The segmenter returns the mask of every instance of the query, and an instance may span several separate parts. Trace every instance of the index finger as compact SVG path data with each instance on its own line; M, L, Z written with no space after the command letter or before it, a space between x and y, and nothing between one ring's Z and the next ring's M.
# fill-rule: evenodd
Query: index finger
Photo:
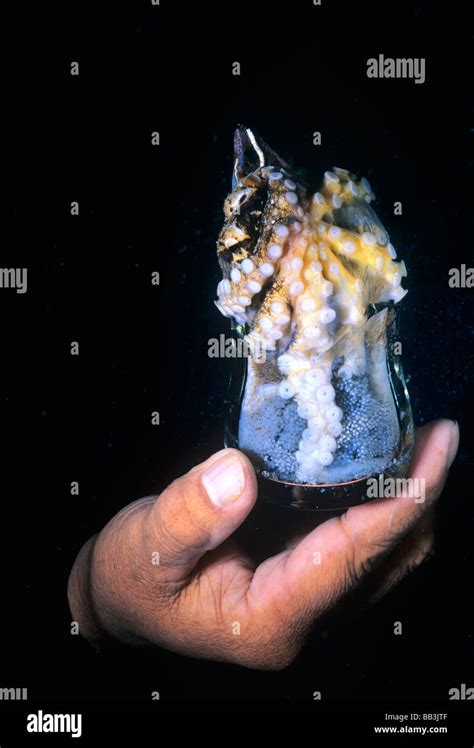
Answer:
M284 564L278 567L278 579L271 579L280 596L285 598L285 608L291 615L311 617L333 604L344 594L355 587L414 526L423 514L427 512L441 494L450 466L458 448L459 432L457 423L447 420L440 420L429 424L417 431L415 449L408 477L424 480L425 490L424 502L413 496L402 495L351 508L344 514L329 520L316 528L289 554Z

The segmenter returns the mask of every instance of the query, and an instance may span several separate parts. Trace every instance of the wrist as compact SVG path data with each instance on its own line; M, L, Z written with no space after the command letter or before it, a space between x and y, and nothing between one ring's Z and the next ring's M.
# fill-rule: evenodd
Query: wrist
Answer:
M92 557L98 535L94 535L83 545L76 558L69 577L67 590L69 605L73 621L78 623L81 635L98 648L106 637L97 620L92 600L91 590Z

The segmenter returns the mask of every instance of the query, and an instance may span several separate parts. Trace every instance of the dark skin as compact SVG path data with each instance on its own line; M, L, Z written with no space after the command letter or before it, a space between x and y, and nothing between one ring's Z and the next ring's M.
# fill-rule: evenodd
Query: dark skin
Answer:
M143 498L122 509L98 535L88 540L79 553L69 579L68 594L73 619L79 622L81 633L94 645L109 637L133 645L156 645L189 656L234 662L254 669L283 669L297 656L311 630L339 608L377 600L429 555L433 544L433 508L441 493L459 444L459 429L454 422L442 419L417 430L415 451L409 476L425 479L426 495L423 503L404 495L356 507L325 521L303 537L291 538L284 549L257 565L230 537L253 508L257 495L257 482L251 462L237 449L222 450L169 485L160 496ZM315 563L315 554L319 554L320 563Z

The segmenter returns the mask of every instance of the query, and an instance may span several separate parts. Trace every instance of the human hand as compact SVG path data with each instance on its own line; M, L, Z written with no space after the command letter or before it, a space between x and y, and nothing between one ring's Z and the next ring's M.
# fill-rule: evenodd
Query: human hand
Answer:
M258 566L229 538L250 512L257 498L257 483L252 465L245 455L234 448L220 451L171 484L159 497L149 497L136 501L120 511L97 536L90 539L80 551L70 575L68 590L71 611L84 636L94 643L107 635L126 643L157 645L189 656L228 661L259 669L282 669L295 658L312 628L344 599L372 579L372 597L378 598L431 552L433 537L431 523L432 508L441 492L458 447L459 435L457 424L443 419L419 428L409 477L425 479L426 497L422 504L407 496L380 500L353 508L320 524L315 530ZM314 553L320 553L320 564L314 564Z

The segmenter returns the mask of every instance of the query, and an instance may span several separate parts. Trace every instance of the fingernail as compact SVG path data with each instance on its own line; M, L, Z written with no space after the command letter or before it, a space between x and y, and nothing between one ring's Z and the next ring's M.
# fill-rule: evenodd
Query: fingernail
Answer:
M450 468L456 456L459 444L459 426L457 421L452 421L452 428L450 433L450 437L448 449L447 462L448 468Z
M223 452L221 457L213 462L203 473L201 477L202 484L211 502L218 507L222 507L232 503L240 497L245 487L245 479L242 462L234 451L229 450Z

